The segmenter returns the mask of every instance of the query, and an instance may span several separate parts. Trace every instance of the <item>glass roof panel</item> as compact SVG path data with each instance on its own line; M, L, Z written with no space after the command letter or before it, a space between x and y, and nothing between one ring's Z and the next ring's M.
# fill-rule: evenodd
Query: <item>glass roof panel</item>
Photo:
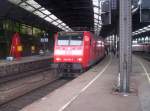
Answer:
M45 21L51 22L54 20L48 17L47 17L43 19L47 20Z
M94 14L94 18L98 18L99 16L100 15Z
M99 11L100 10L96 7L94 7L94 13L98 13Z
M93 0L93 5L98 6L99 5L98 0Z
M50 15L52 13L50 12L44 8L41 8L40 11L47 15Z
M55 20L58 19L55 15L51 14L53 15L48 16L51 18Z
M65 30L64 29L64 27L63 25L61 29Z
M57 23L61 23L63 22L59 19L55 21L59 22Z
M106 0L92 0L93 4L94 18L93 17L94 21L94 26L95 34L99 34L99 33L101 29L102 24L101 17L101 3Z
M47 10L43 7L42 7L38 10L41 11Z
M45 14L44 14L39 11L32 12L35 13L33 14L40 16L38 17L44 18L45 16Z
M58 23L54 21L54 22L51 23L56 26L60 23Z
M34 8L27 4L23 2L23 3L20 4L20 8L21 7L31 12L35 10Z
M58 25L59 28L62 28L64 26Z
M95 26L99 23L97 23L95 21L94 26Z
M66 26L67 29L69 29L69 26Z
M64 23L60 24L63 26L66 26L66 24Z
M27 0L26 2L32 6L36 8L40 8L42 6L40 5L36 2L33 0Z
M18 4L23 1L20 0L7 0L15 4Z
M99 22L98 19L94 19L94 22L97 23Z

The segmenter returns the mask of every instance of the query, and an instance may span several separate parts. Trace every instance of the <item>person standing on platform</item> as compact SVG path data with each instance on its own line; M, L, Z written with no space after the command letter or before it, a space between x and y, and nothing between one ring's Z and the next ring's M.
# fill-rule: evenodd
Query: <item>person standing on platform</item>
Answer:
M108 54L108 48L109 47L105 46L105 52L107 56Z

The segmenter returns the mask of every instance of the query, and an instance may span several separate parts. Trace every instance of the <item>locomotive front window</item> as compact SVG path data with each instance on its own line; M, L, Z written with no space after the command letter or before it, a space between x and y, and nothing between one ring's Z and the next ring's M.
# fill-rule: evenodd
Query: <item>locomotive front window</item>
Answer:
M59 35L58 37L58 40L57 44L60 45L68 45L66 46L71 45L82 45L83 39L83 34L67 34L63 35Z
M82 45L83 37L80 35L73 35L72 37L71 35L70 44L71 45Z
M69 43L70 37L68 36L58 36L58 45L69 45Z

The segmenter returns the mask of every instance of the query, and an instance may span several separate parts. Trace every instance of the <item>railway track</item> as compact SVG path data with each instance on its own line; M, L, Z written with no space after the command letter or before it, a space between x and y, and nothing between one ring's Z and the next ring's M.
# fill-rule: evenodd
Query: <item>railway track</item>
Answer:
M53 69L49 67L45 67L47 68L43 68L33 71L26 72L12 76L11 76L0 78L0 105L5 103L9 101L25 94L31 91L43 86L52 82L60 78L61 76L61 74L57 74L57 72Z
M27 71L29 72L24 72L20 74L21 73L14 75L10 75L12 76L8 75L10 76L0 77L0 84L5 83L11 81L16 80L20 78L26 77L32 75L46 71L48 71L52 70L51 67L45 67L47 68L43 68L35 70Z
M38 88L28 93L24 94L24 95L10 101L2 105L0 105L0 111L18 111L24 107L28 105L41 98L50 93L56 89L59 88L65 84L72 80L72 78L61 78L59 79L58 79L50 83L40 87L41 88Z
M61 73L59 75L58 72L53 68L47 67L35 71L25 72L21 74L16 75L13 77L9 76L11 77L0 78L0 111L17 111L27 105L28 105L44 96L56 89L60 87L74 78L75 77L69 77L65 78ZM78 74L79 75L82 73Z

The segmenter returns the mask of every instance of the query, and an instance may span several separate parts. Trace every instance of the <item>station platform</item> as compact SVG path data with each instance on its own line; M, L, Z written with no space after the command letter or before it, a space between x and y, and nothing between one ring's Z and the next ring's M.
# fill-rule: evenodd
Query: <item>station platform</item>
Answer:
M34 70L41 68L47 67L50 66L50 61L51 63L53 58L52 54L48 55L42 56L39 55L26 57L22 57L18 60L10 61L4 60L0 60L0 78L8 76L12 76L17 74L26 72Z
M23 57L19 58L21 59L11 61L5 60L0 60L0 66L12 64L16 64L29 62L38 60L48 58L46 57L51 58L53 57L52 54L50 54L48 55L42 56L38 55Z
M116 57L108 56L97 65L77 78L66 84L58 89L57 89L44 97L21 109L21 111L150 111L150 106L149 108L150 100L147 98L150 97L150 79L148 74L150 71L150 62L147 61L136 56L133 56L133 65L132 69L133 69L130 81L131 87L131 93L125 95L123 94L118 93L113 90L116 86L118 75L118 60Z

